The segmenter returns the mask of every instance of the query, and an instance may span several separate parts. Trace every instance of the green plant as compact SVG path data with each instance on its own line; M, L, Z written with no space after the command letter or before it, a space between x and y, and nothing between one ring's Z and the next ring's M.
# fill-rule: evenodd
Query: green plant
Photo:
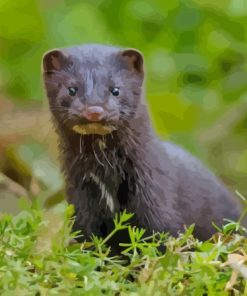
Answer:
M25 203L22 211L18 216L0 215L0 287L1 295L163 295L246 295L247 289L246 275L247 247L246 230L237 223L229 222L209 241L201 242L193 237L193 225L180 234L176 238L163 233L155 233L151 236L145 238L145 230L131 227L128 222L132 215L125 212L116 216L114 220L115 228L105 239L93 236L91 242L77 243L71 243L79 233L71 233L73 208L64 203L60 204L51 210L45 212L35 201L30 209ZM123 229L128 229L130 240L130 244L122 244L124 256L110 256L110 247L106 244L114 234ZM162 246L166 248L165 252L159 251ZM234 224L236 232L232 232Z

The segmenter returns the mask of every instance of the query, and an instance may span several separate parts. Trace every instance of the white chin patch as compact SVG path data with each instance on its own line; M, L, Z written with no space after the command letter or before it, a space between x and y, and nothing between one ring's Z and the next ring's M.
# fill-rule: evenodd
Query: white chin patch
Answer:
M76 125L72 127L73 131L79 134L83 135L96 134L100 135L104 135L108 134L112 132L117 129L114 126L110 125L103 125L99 123L87 123L89 124L80 125Z

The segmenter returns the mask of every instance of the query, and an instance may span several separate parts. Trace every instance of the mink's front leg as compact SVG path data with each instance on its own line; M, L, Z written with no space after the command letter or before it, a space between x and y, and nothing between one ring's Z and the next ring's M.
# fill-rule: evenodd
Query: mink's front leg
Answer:
M71 188L67 190L67 194L69 203L74 205L75 213L75 221L73 227L73 231L81 230L83 237L77 240L83 241L90 239L91 235L93 234L101 236L100 230L102 221L101 216L102 216L101 209L99 205L99 195L100 193L98 189L94 184L88 182L80 188Z

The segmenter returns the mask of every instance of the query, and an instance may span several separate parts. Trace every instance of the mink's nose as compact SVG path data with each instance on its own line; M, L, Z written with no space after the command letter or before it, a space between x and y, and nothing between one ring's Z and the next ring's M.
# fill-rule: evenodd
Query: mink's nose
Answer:
M102 107L98 106L91 106L87 108L83 113L83 115L87 120L92 121L100 121L103 117L104 111L105 111Z

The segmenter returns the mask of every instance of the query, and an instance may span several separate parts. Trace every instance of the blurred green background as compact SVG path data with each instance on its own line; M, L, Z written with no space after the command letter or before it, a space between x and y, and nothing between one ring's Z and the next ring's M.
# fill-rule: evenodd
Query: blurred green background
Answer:
M44 94L40 72L42 54L48 49L88 43L104 43L137 48L144 53L147 73L147 96L154 125L160 137L174 141L185 147L200 158L229 185L232 190L239 190L244 196L246 191L247 156L246 141L247 113L247 66L246 62L247 44L247 0L194 0L188 1L164 0L93 0L89 1L69 0L0 0L0 194L0 209L15 211L15 199L19 195L38 196L48 207L63 197L62 180L57 159L56 138L51 125L47 101Z

